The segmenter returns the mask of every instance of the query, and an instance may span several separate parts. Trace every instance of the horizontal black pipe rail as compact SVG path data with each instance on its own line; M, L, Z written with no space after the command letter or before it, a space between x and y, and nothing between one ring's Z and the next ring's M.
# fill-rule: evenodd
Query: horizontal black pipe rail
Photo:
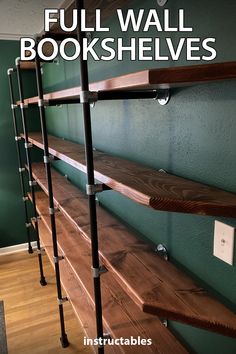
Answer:
M123 100L144 99L157 99L158 97L158 93L159 92L151 90L153 91L103 91L95 92L95 97L91 98L91 102L101 101L112 100ZM50 106L52 106L66 104L76 104L80 103L80 97L76 98L56 99L51 99L45 102Z
M159 92L161 92L157 90L133 91L124 91L118 90L120 91L101 91L95 92L95 96L94 100L92 97L91 102L93 102L111 100L123 100L144 99L153 99L155 100L159 98ZM55 106L67 104L80 104L80 96L73 98L47 99L44 100L44 105L47 106ZM28 106L33 106L38 105L38 101L33 103L29 103Z

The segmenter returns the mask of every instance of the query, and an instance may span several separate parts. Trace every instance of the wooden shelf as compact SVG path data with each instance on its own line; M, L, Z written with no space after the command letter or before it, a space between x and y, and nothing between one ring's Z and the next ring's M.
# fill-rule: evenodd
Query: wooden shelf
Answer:
M236 79L236 62L225 62L227 63L209 64L190 66L159 69L155 69L145 70L97 82L90 84L90 90L94 91L132 90L137 90L160 89L164 89L173 87L190 86L208 82L232 79ZM49 93L44 95L44 100L52 100L78 98L81 91L81 87L76 87ZM25 99L25 103L32 104L38 103L38 97L34 97Z
M20 64L20 68L23 70L35 70L35 62L25 61L21 61Z
M168 174L162 173L127 160L111 156L94 150L94 155L95 175L96 179L102 182L114 190L119 192L131 199L139 203L157 210L216 216L236 217L236 195L211 187L182 178ZM51 154L64 161L74 167L86 173L86 167L84 147L81 145L57 138L53 136L49 136L49 149ZM43 145L42 138L40 133L30 133L29 140L36 146L43 149Z
M100 255L103 263L114 276L119 284L143 311L165 317L226 335L236 337L236 315L215 299L188 277L178 270L174 265L155 254L149 245L137 238L135 234L128 229L102 208L97 206ZM89 234L89 214L87 198L75 187L56 171L52 170L54 196L56 204L71 223L83 236L86 241L90 243ZM47 185L44 164L33 164L33 177L47 194Z
M102 286L103 314L105 327L105 331L111 334L113 338L129 338L132 336L136 338L139 336L145 339L151 338L153 342L151 346L145 347L145 352L150 353L188 353L185 349L163 325L157 317L143 313L129 297L115 280L111 272L108 272L101 277ZM94 303L93 284L91 272L91 253L89 244L80 233L79 231L74 229L73 227L61 213L57 211L56 218L59 252L66 258L60 264L62 283L75 311L81 322L86 333L89 338L96 338L94 308ZM39 223L40 229L40 235L49 258L53 264L50 218L46 211L48 210L48 199L44 192L36 192L37 210L44 224ZM133 353L133 346L115 346L113 347L106 347L106 352L117 353Z

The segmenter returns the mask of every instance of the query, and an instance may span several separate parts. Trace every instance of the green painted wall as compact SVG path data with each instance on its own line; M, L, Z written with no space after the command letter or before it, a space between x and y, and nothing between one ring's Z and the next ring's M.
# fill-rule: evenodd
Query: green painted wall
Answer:
M14 132L12 120L12 113L10 107L10 100L8 84L7 69L15 66L15 58L19 56L19 43L15 41L1 41L0 42L0 128L0 164L1 168L0 173L0 248L27 242L24 221L23 205L19 179L18 166L14 136ZM35 86L32 73L24 73L25 82L24 89L27 96L35 92ZM38 122L30 121L29 124L30 129L34 130L39 128ZM16 80L16 76L14 76L15 93L17 93ZM17 117L19 126L21 127L19 114ZM22 150L23 156L25 152ZM34 236L32 233L32 239Z
M236 174L235 156L236 152L236 122L235 118L236 106L236 80L227 82L216 83L173 90L171 100L168 106L162 107L153 101L113 102L98 102L92 112L94 145L97 149L138 162L157 169L163 168L171 173L222 188L229 191L236 192L235 178ZM235 267L230 267L213 256L213 238L214 218L153 211L136 204L115 192L111 191L99 195L99 202L146 238L157 244L161 242L167 245L171 260L189 273L230 307L236 311L236 274ZM216 37L218 56L215 62L236 60L235 33L236 0L223 1L218 0L200 1L168 0L168 6L173 12L179 8L185 8L189 24L195 28L194 37ZM232 339L187 326L171 322L170 326L189 347L191 352L209 354L236 353L236 341ZM83 143L83 128L81 108L76 106L46 109L49 133ZM183 56L179 62L129 62L90 62L90 80L97 80L149 67L174 66L188 63ZM44 67L44 77L45 87L49 90L79 85L78 62L66 63L60 60L59 65L48 65ZM55 166L64 173L68 174L73 182L83 188L86 176L58 161ZM136 1L132 4L136 9L143 7L156 7L156 0ZM118 25L113 19L107 22L113 29L110 37L119 35ZM155 36L154 32L147 34ZM176 33L173 38L179 38ZM129 33L127 39L133 34Z
M0 197L0 246L2 247L16 244L26 242L24 225L22 221L24 217L21 199L19 179L17 168L17 163L13 127L10 106L10 102L8 86L7 69L14 65L14 61L18 54L19 46L17 42L9 41L0 41L0 50L1 54L0 59L0 109L1 114L0 123L0 163L1 167L0 178L0 184L1 188Z

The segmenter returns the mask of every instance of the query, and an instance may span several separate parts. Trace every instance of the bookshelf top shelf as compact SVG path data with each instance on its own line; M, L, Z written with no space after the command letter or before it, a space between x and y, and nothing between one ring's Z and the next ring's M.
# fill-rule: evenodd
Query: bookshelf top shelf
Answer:
M90 90L99 92L123 90L128 91L141 90L164 89L175 87L192 86L192 85L231 79L236 79L236 62L227 62L225 63L209 64L189 66L158 69L150 69L128 74L115 77L90 84ZM52 92L44 95L44 100L49 100L72 99L79 98L82 89L78 86L73 88ZM38 104L38 96L24 100L26 104Z

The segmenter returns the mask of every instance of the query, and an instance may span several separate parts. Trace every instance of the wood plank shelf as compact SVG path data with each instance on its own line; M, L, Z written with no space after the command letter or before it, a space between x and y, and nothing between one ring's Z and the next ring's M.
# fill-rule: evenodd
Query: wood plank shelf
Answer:
M152 248L140 239L119 221L101 207L97 206L98 218L98 227L100 250L100 256L104 265L115 276L117 281L142 311L165 317L229 336L236 337L236 315L215 299L210 296L204 289L170 263L165 261L159 256L153 252ZM53 169L52 174L55 203L74 228L79 231L86 241L90 244L89 233L89 214L87 197L57 172ZM48 193L44 164L33 164L33 171L34 178L43 190Z
M35 70L35 62L27 61L20 61L20 68L23 70Z
M179 67L159 69L151 69L120 76L90 84L90 91L96 91L133 90L167 89L173 87L190 86L203 83L223 80L236 79L236 62L224 62L226 63L209 64ZM81 87L76 87L49 93L44 95L44 100L54 100L79 98ZM38 97L33 97L24 100L26 104L38 104Z
M215 216L236 217L236 195L211 187L182 178L168 174L162 173L147 167L144 167L136 163L102 153L98 151L94 151L94 155L95 175L96 179L107 185L112 189L121 193L134 201L157 210L196 214ZM49 136L49 149L51 154L64 161L74 167L86 173L86 167L84 147L81 145L57 138L53 136ZM40 133L30 133L29 140L36 146L43 150L43 145L42 138Z
M135 338L152 339L152 345L145 347L145 353L177 353L181 354L187 353L187 351L161 322L157 317L142 312L124 291L116 281L111 272L106 272L101 279L102 284L103 314L105 327L105 331L111 334L112 338L129 338L132 336ZM83 326L86 333L89 338L96 338L94 314L94 301L93 286L91 270L91 252L89 243L83 237L78 230L75 230L62 213L57 212L56 219L59 253L65 257L60 263L61 275L63 286L72 305ZM48 207L48 198L44 192L36 192L37 210L44 224L39 223L40 231L40 235L49 258L53 264L50 217L47 213ZM106 352L111 353L133 353L133 346L106 346Z

